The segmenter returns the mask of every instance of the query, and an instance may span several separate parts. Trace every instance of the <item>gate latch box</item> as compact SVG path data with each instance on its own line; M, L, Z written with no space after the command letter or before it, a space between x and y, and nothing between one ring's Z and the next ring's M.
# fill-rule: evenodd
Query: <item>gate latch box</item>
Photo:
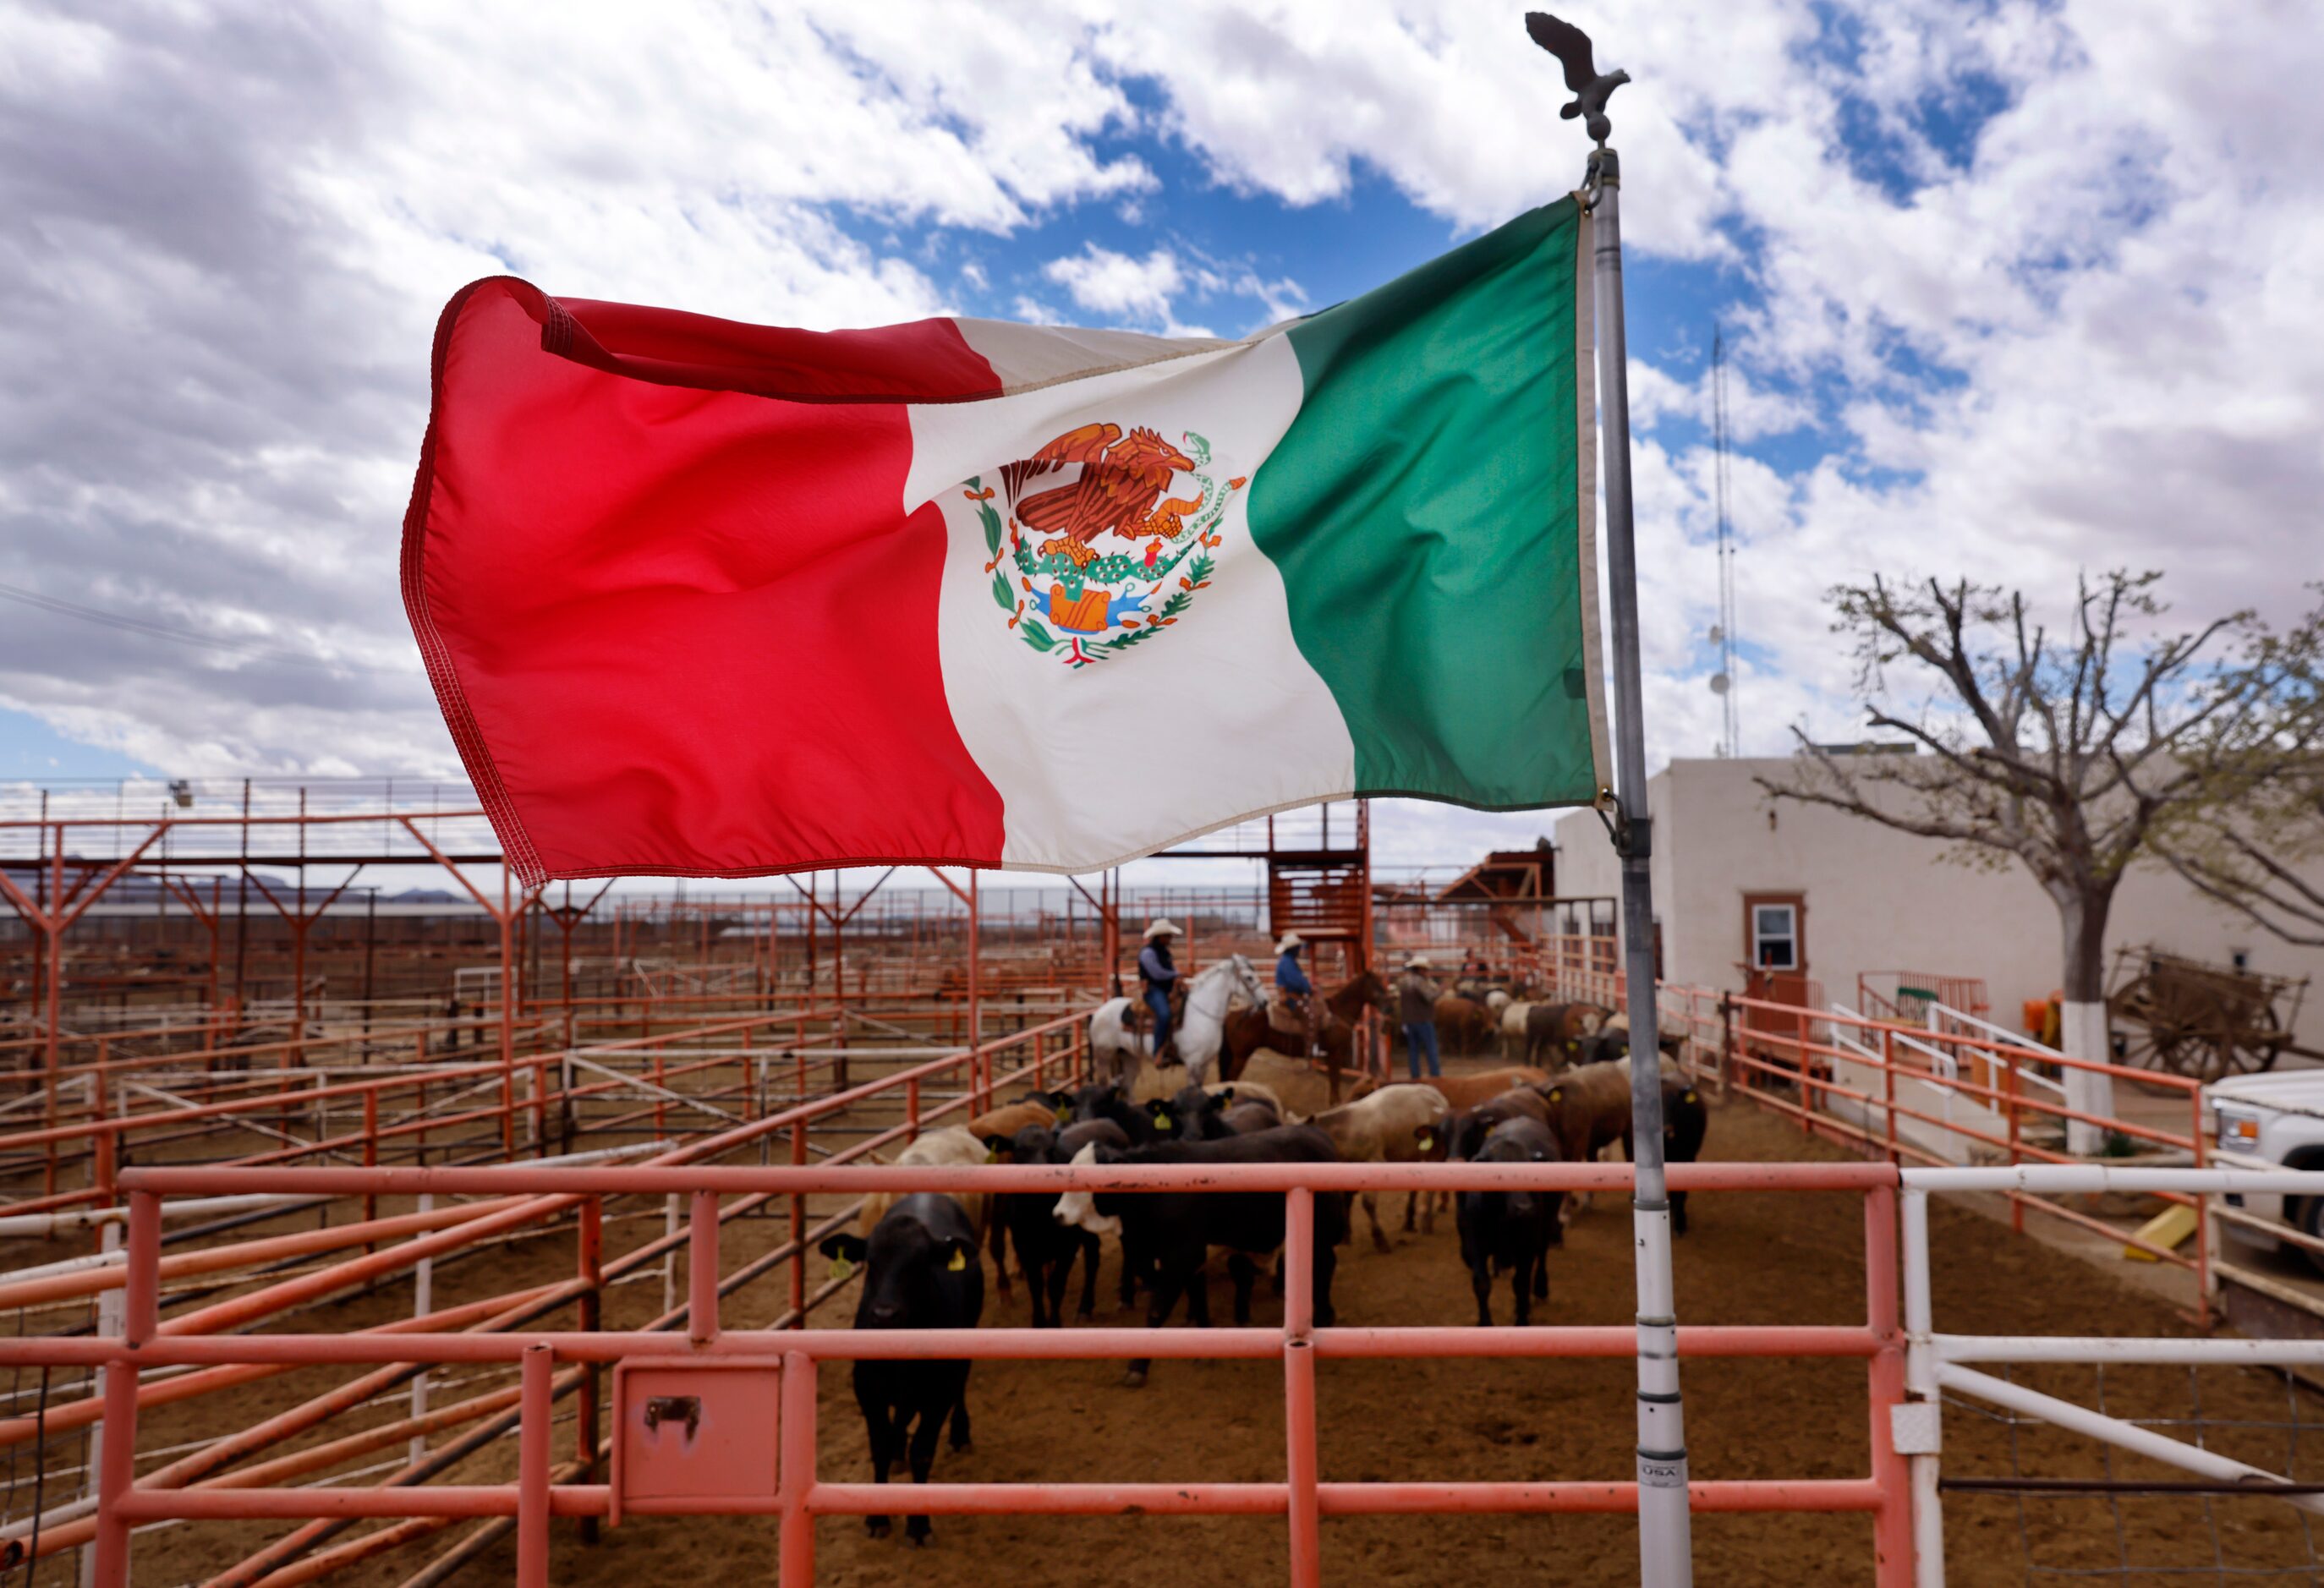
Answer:
M687 1514L753 1509L754 1500L771 1509L777 1491L780 1367L777 1360L701 1357L623 1360L613 1371L610 1522L617 1524L624 1514Z

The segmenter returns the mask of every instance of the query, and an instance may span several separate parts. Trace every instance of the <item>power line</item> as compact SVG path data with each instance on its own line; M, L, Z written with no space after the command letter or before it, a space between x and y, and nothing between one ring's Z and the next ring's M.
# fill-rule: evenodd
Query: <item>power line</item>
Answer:
M311 653L285 651L259 642L241 642L194 632L119 614L89 607L1 583L0 597L58 615L64 615L110 628L247 658L332 671L409 678L418 669L404 668L382 668L350 662L338 662Z

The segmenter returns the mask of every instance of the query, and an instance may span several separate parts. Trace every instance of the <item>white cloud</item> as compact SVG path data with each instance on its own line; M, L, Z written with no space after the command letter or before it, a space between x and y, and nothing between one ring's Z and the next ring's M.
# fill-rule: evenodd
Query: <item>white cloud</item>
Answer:
M446 766L451 747L416 668L396 594L396 533L426 411L427 349L439 305L470 278L514 271L561 293L671 304L744 319L821 327L894 322L948 308L932 254L865 245L835 218L853 213L931 235L1002 234L1065 205L1135 196L1154 180L1139 159L1097 151L1095 138L1135 123L1129 99L1090 62L1084 27L1062 9L801 5L480 7L447 3L265 12L156 3L89 14L68 5L0 8L0 531L13 582L171 626L406 664L404 678L243 664L17 607L0 624L0 701L167 766Z
M1167 323L1172 317L1172 301L1186 284L1186 278L1172 251L1157 247L1140 260L1091 243L1078 254L1055 259L1045 265L1043 274L1064 287L1080 308L1102 317L1148 323Z
M424 354L435 309L466 279L513 269L559 292L670 303L757 321L864 325L940 311L988 277L1026 319L1089 316L1175 330L1181 313L1242 330L1308 307L1297 283L1174 232L1115 249L1043 240L1046 270L994 253L1012 235L1078 207L1136 227L1180 217L1133 141L1161 132L1234 190L1301 205L1348 203L1360 180L1384 180L1458 234L1558 195L1579 178L1582 150L1551 63L1499 7L1371 0L1196 0L1164 10L1074 0L987 5L708 2L694 7L329 7L262 14L179 5L0 9L0 523L15 582L167 623L368 660L409 655L393 590L394 534L424 409ZM1733 475L1748 740L1775 749L1794 716L1832 737L1854 733L1821 592L1870 568L1960 571L2062 593L2080 565L2161 566L2190 614L2299 601L2324 488L2324 208L2322 31L2300 6L2183 7L2159 1L1605 0L1573 14L1638 80L1614 98L1627 244L1642 255L1714 265L1733 291L1730 407L1738 440L1778 457L1831 442L1835 457L1781 470L1742 457ZM162 762L316 764L316 744L369 766L440 766L448 749L418 679L234 665L14 608L0 625L0 697ZM1664 748L1697 752L1714 733L1704 633L1715 607L1707 456L1671 420L1705 416L1700 376L1640 363L1632 371L1651 717ZM1931 128L1997 103L1967 149Z

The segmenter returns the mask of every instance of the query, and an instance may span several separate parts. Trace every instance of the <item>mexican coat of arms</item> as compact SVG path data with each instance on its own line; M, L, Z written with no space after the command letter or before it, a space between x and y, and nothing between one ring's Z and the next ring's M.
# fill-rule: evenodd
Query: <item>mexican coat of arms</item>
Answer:
M1024 643L1076 669L1107 659L1175 624L1210 581L1228 502L1247 478L1214 479L1208 440L1189 430L1173 446L1153 429L1094 420L1048 441L1027 459L1001 466L999 490L971 477L964 494L975 504L984 536L993 597ZM1076 476L1027 494L1028 485L1077 466Z

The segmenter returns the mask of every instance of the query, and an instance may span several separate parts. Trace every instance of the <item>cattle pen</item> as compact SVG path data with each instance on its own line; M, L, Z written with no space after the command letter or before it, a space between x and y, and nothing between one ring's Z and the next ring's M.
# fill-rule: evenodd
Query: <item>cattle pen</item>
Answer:
M749 1569L793 1582L1066 1583L1102 1551L1112 1581L1166 1583L1198 1548L1262 1581L1437 1581L1444 1569L1557 1566L1574 1583L1634 1579L1628 1419L1626 1165L1288 1164L1179 1177L1286 1200L1286 1289L1242 1326L1147 1331L1129 1314L1035 1331L1011 1287L970 1334L903 1339L844 1326L859 1281L815 1256L870 1193L1160 1185L1155 1168L881 1166L913 1142L1041 1088L1088 1081L1088 1012L1121 962L1121 916L1170 909L1190 928L1189 965L1265 951L1271 906L1305 909L1336 971L1364 955L1473 958L1547 996L1618 1006L1623 988L1593 901L1558 900L1545 882L1390 882L1341 851L1361 812L1261 838L1308 863L1281 896L1204 882L1139 900L1112 882L1038 910L960 879L921 892L811 881L785 900L498 898L469 806L375 800L365 821L308 821L279 793L241 823L185 829L124 816L93 841L51 815L32 864L0 868L38 913L0 1106L0 1439L7 1463L0 1566L34 1583L595 1582ZM1705 1580L1936 1582L2311 1580L2310 1497L2320 1482L2312 1343L2210 1339L2223 1194L2191 1086L2107 1127L2146 1155L2108 1167L2065 1152L2058 1056L1950 1013L1914 1022L1670 985L1662 990L1677 1061L1713 1104L1704 1161L1671 1171L1699 1209L1676 1257ZM1321 1196L1523 1183L1597 1194L1551 1256L1548 1302L1531 1326L1477 1328L1452 1231L1342 1257L1329 1326L1306 1304L1305 1221ZM842 1364L940 1349L973 1362L976 1437L903 1500L875 1485ZM274 880L235 955L235 873L318 855L368 825L376 856L465 874L451 925L382 928L335 891ZM2151 1251L2138 1287L2013 1232L2053 1228ZM2195 1208L2205 1228L2190 1250L2126 1233L2108 1199ZM938 1547L905 1558L854 1522L886 1503L935 1517ZM1157 1359L1147 1390L1120 1387L1117 1362ZM1375 1034L1358 1070L1402 1069Z
M847 1281L810 1283L798 1256L816 1231L844 1220L838 1195L881 1189L1154 1183L1169 1170L882 1168L827 1160L821 1166L127 1168L122 1177L129 1223L115 1337L0 1341L8 1365L70 1371L128 1361L77 1420L97 1433L103 1524L60 1517L51 1545L92 1544L101 1582L126 1581L131 1530L297 1520L308 1549L263 1548L254 1569L211 1571L201 1581L308 1581L337 1570L377 1582L383 1556L465 1521L520 1579L546 1582L551 1517L574 1528L628 1513L610 1541L659 1512L715 1512L776 1518L783 1581L814 1581L814 1517L861 1515L882 1503L875 1488L831 1480L817 1435L833 1404L816 1396L816 1363L936 1344L798 1325ZM989 1483L946 1476L911 1502L939 1517L1118 1515L1279 1518L1284 1566L1296 1581L1319 1581L1329 1532L1369 1515L1622 1512L1635 1500L1628 1484L1589 1478L1472 1482L1333 1479L1316 1424L1315 1376L1386 1359L1536 1362L1627 1357L1634 1340L1619 1323L1510 1329L1361 1323L1318 1330L1298 1305L1296 1277L1276 1327L1198 1331L985 1329L941 1347L986 1363L1058 1364L1145 1353L1165 1362L1272 1363L1282 1420L1278 1477L1212 1482L1193 1472L1150 1482ZM1925 1242L1898 1284L1895 1198L1944 1191L1943 1174L1863 1162L1682 1166L1674 1185L1741 1200L1859 1202L1858 1316L1846 1323L1697 1325L1682 1333L1682 1355L1703 1362L1825 1357L1859 1362L1856 1430L1793 1474L1705 1479L1692 1495L1701 1512L1863 1513L1867 1580L1936 1583L1927 1538L1914 1576L1912 1407L1907 1362L1923 1345L1952 1364L2079 1348L2122 1364L2142 1361L2135 1343L1994 1341L1906 1328L1927 1289ZM456 1309L392 1331L213 1334L349 1286L354 1269L276 1282L268 1299L161 1319L163 1216L182 1198L334 1197L416 1201L421 1195L475 1212L477 1225L555 1219L570 1238L574 1277L494 1300L498 1319ZM346 1436L230 1475L137 1473L140 1423L179 1400L176 1380L254 1371L329 1376L377 1391L393 1375L488 1371L517 1378L511 1388L365 1430L352 1441L371 1453L463 1424L513 1437L513 1482L401 1482L370 1489L294 1484L355 1454ZM911 1086L923 1087L928 1123L1033 1076L1026 1057L1038 1045L1044 1066L1073 1065L1072 1025L1063 1022L985 1053L942 1057L711 1137L700 1157L808 1140L798 1126ZM696 1398L707 1448L720 1416L764 1414L761 1461L676 1477L718 1491L624 1497L623 1438L650 1439L650 1402ZM1352 1166L1242 1174L1291 1201L1295 1230L1313 1196L1355 1186L1451 1186L1513 1174L1574 1188L1618 1188L1624 1167ZM585 1297L677 1253L686 1260L675 1305L634 1331L595 1329ZM666 1205L675 1196L686 1210L678 1224L609 1263L603 1237L611 1199ZM769 1275L797 1301L761 1329L722 1326L719 1298ZM459 1228L362 1258L373 1280L484 1233ZM735 1262L729 1233L770 1205L794 1234ZM295 1441L301 1419L273 1417L226 1442L244 1456ZM429 1478L491 1445L458 1439L409 1464ZM582 1580L593 1545L571 1537L557 1546L555 1580ZM581 1304L583 1328L549 1331L539 1321L560 1300ZM2313 1361L2315 1348L2277 1345L2249 1362ZM2190 1361L2190 1343L2156 1341L2147 1360ZM1779 1447L1797 1447L1797 1434L1765 1423L1756 1431ZM603 1417L613 1424L585 1455L582 1427ZM387 1524L348 1540L338 1536L366 1519ZM936 1080L955 1075L957 1095L940 1099ZM876 1132L832 1157L880 1144ZM347 1224L350 1242L383 1231ZM2248 1495L2258 1468L2233 1480Z

